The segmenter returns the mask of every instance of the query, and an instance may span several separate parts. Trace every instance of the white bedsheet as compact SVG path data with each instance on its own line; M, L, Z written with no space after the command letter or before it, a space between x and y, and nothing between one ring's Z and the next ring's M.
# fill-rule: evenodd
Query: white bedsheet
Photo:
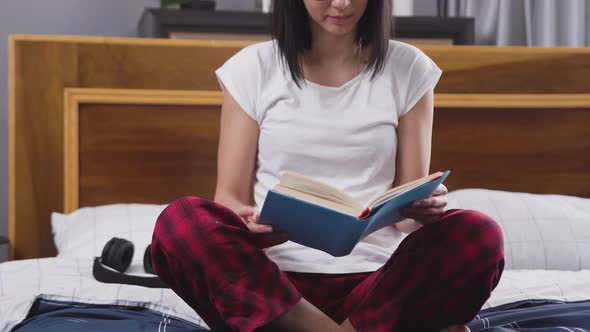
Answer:
M494 291L492 295L483 308L489 308L504 304L527 299L548 299L564 301L575 301L590 300L590 270L573 271L551 270L505 270L498 286Z
M49 299L89 303L124 305L146 307L156 311L206 326L197 314L171 290L163 289L152 289L135 286L99 283L92 277L92 259L43 258L39 259L7 262L0 264L0 332L9 330L24 319L36 298L41 297ZM529 270L506 270L498 287L483 308L526 299L551 299L569 301L590 300L590 269L576 272L564 271Z
M88 303L125 305L148 308L162 313L189 321L203 326L207 326L197 314L179 297L172 291L168 289L154 289L130 285L108 284L97 282L92 275L92 267L93 261L89 259L44 258L31 260L13 261L0 264L0 331L8 331L24 319L36 298L40 297L48 299ZM132 266L129 272L138 271L136 267Z

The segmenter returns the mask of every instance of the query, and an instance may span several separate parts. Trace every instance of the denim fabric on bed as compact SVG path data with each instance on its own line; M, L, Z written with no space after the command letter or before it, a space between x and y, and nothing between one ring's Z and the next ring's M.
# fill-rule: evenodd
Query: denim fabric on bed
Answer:
M590 301L574 302L567 302L547 300L528 300L508 304L489 309L483 310L477 318L468 325L473 332L497 332L520 331L543 332L562 332L566 331L575 332L590 332Z
M144 308L107 305L86 304L39 299L33 305L26 320L19 324L13 331L22 332L42 331L47 332L71 332L76 331L95 332L132 332L155 331L178 332L200 332L209 330L191 323Z
M27 318L12 331L21 332L41 331L52 332L89 331L129 332L152 331L185 332L203 332L209 330L194 324L169 316L165 316L149 309L107 305L86 304L39 299L34 303ZM484 310L468 325L473 332L561 332L565 331L578 332L590 332L590 301L574 302L567 302L548 300L526 300L512 303Z

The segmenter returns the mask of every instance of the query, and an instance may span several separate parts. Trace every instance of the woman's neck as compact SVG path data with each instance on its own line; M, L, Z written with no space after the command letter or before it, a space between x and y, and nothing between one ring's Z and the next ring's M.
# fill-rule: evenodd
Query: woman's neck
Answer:
M325 64L329 63L335 65L358 64L360 59L360 50L357 46L355 41L356 37L354 32L346 35L336 36L325 31L320 27L313 23L312 28L312 48L308 52L306 60L314 64Z

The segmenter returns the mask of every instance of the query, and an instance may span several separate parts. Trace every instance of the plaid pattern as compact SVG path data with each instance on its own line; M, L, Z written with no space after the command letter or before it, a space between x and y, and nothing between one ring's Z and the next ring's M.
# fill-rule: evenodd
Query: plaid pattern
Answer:
M348 318L358 331L435 331L453 324L466 323L474 318L498 282L504 268L502 231L492 219L478 212L465 210L451 210L446 212L438 223L424 227L408 236L385 265L376 272L339 275L331 275L283 272L255 245L257 235L250 233L237 215L230 210L213 202L193 197L185 197L174 202L165 209L158 219L152 241L153 266L158 275L198 313L214 331L253 331L273 320L296 304L303 296L338 323Z

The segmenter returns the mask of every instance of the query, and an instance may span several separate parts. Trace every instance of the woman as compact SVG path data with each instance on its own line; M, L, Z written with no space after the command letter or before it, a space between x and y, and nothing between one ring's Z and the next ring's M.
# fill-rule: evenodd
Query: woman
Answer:
M370 235L357 245L350 255L339 258L287 241L285 234L276 233L267 225L258 224L258 212L269 189L278 182L282 171L291 170L330 183L365 201L389 188L426 175L429 169L433 110L433 89L442 71L418 48L389 40L391 4L389 0L290 0L274 2L273 17L274 41L256 44L242 50L216 71L224 93L218 161L218 180L214 202L192 197L178 199L161 214L155 229L152 248L154 270L216 331L409 331L468 330L464 325L475 316L499 280L503 268L502 233L493 219L474 211L444 211L447 189L441 185L430 198L416 202L405 211L406 220Z

